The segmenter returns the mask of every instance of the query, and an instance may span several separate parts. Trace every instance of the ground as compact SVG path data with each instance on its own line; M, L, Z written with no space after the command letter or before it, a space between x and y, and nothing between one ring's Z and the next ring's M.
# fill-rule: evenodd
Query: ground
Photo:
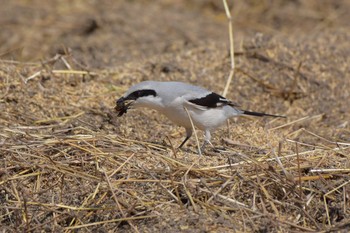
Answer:
M244 109L286 115L285 119L243 117L231 120L227 125L214 133L212 142L221 152L209 148L203 156L198 156L196 139L192 138L182 151L176 149L184 137L184 130L172 124L164 117L151 110L134 110L119 119L114 111L115 101L131 85L143 80L177 80L203 86L219 93L223 92L230 70L228 22L222 2L213 0L103 1L64 0L40 1L17 0L4 2L0 10L0 163L0 231L5 232L25 231L30 232L54 231L111 232L117 231L136 232L322 232L345 231L350 227L350 125L350 65L350 2L326 0L292 1L274 0L252 1L228 1L232 15L235 51L235 72L226 96ZM203 140L202 132L198 131L199 140Z

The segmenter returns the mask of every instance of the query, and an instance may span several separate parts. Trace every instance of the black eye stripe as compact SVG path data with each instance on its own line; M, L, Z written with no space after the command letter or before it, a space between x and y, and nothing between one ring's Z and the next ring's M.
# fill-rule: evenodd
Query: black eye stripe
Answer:
M135 91L128 95L125 99L131 100L135 100L141 97L149 96L151 95L155 97L157 96L157 93L153 90L149 89L145 89L143 90L139 90Z

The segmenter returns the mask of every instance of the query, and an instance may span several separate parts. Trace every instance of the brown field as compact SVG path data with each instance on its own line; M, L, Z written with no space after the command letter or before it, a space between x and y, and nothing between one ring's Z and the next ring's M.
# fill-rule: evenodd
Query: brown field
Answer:
M152 110L134 110L118 119L114 110L115 101L129 86L142 80L178 80L206 87L219 93L223 92L230 69L230 62L227 20L222 1L214 0L103 1L67 0L38 1L18 0L1 2L0 14L0 232L295 232L347 232L350 224L350 0L320 0L297 1L269 0L229 1L233 18L236 69L227 97L246 109L289 116L285 119L242 117L234 120L213 134L213 145L222 148L221 153L209 148L203 156L198 156L196 140L193 136L183 151L175 149L183 139L185 131ZM199 140L203 140L202 133L198 130Z

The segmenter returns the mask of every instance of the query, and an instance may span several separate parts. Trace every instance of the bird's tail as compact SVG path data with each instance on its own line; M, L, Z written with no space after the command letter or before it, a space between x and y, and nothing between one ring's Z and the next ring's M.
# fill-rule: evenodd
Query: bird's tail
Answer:
M286 118L286 116L278 115L269 114L265 113L255 112L243 110L243 113L241 114L245 115L256 116L260 117L264 116L275 117L279 117Z

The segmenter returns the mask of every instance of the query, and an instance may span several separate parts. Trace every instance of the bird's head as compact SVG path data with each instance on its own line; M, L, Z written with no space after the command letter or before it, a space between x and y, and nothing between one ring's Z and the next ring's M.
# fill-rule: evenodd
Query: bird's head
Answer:
M116 101L116 105L115 109L118 113L118 116L122 116L126 113L128 112L126 111L132 107L138 108L136 107L146 107L155 108L159 101L157 94L157 93L147 82L143 82L131 87L123 96Z

